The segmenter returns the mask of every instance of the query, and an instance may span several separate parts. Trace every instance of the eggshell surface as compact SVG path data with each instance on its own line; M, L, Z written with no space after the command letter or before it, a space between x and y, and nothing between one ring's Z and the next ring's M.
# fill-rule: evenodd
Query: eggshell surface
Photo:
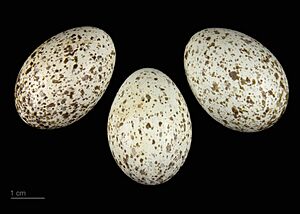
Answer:
M279 62L269 50L256 40L242 33L232 30L221 28L209 28L201 31L192 36L185 49L184 58L184 65L187 78L190 86L195 96L200 104L210 116L223 125L231 129L244 132L256 132L271 127L282 115L287 107L289 91L288 82L284 71Z
M34 51L25 62L20 71L16 82L15 91L15 105L18 112L23 121L34 127L42 129L50 129L63 127L71 124L83 117L93 108L102 96L106 89L110 81L114 67L116 54L113 42L109 35L102 30L95 27L87 27L75 28L65 31L54 36L46 41L37 48Z
M191 145L192 127L189 112L183 96L172 80L161 71L151 68L145 68L137 71L130 75L122 85L117 93L110 110L107 129L109 145L113 156L116 162L125 174L135 181L142 184L152 185L164 183L176 174L185 161Z

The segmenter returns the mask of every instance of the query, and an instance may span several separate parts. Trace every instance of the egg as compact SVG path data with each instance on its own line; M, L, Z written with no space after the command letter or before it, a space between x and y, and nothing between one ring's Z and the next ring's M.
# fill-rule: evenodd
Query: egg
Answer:
M188 154L191 145L192 129L191 121L187 105L181 93L172 80L166 75L160 71L152 68L143 68L130 75L122 85L117 93L110 110L107 129L110 149L115 160L118 165L125 174L138 183L149 185L154 185L163 183L167 181L178 172L180 168L184 163Z
M109 84L114 68L116 54L114 45L112 40L108 34L102 30L95 27L86 26L74 28L60 33L47 40L33 51L23 65L18 75L15 87L15 106L22 120L31 126L42 129L51 129L63 127L71 124L83 117L93 108L102 96Z
M196 33L189 41L185 48L184 59L184 66L187 79L193 93L202 107L210 116L223 125L231 129L243 132L254 132L263 130L268 128L278 121L285 111L288 101L289 90L287 78L283 69L279 62L269 50L256 40L242 33L233 30L221 28L208 28Z

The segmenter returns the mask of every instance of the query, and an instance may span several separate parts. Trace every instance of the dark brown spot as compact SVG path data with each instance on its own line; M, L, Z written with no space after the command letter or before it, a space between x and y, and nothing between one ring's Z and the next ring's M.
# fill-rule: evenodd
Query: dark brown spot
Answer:
M168 143L166 147L166 150L168 153L171 152L171 144Z
M238 77L237 72L231 71L233 72L229 72L229 75L234 81L239 79L239 75Z
M49 103L51 104L47 105L47 107L54 107L56 105L53 103Z
M250 96L247 96L247 103L249 103L253 105L254 103L252 99L251 100Z
M171 162L168 167L169 169L173 167L175 164L174 162Z
M269 90L268 93L270 95L274 97L275 97L275 96L272 90Z
M273 115L270 120L270 121L267 122L268 125L271 126L276 122L276 117L277 116Z
M31 71L31 67L27 69L25 73L26 74L27 74Z
M95 74L95 66L94 66L90 68L89 72L92 72L90 73Z
M163 122L159 122L159 126L161 127L162 123Z
M127 153L125 157L123 157L123 161L126 167L129 168L128 161L129 156Z
M235 106L232 107L232 112L234 113L234 117L237 118L238 117L238 113L239 113Z
M84 90L82 89L80 91L82 97L84 94Z
M265 100L266 98L266 92L265 92L262 90L261 89L262 96Z
M238 65L236 65L235 68L237 70L241 70L239 69L243 68Z
M246 84L246 82L242 77L241 79L241 84L244 85Z
M209 48L215 46L215 43L213 42L206 48Z
M242 50L241 48L241 52L244 52L248 54L249 56L250 54L250 53L247 49L243 48Z
M64 48L64 50L67 54L68 55L72 55L73 51L73 49L71 45L68 45L68 46Z
M187 59L188 55L188 50L185 54L184 58Z
M61 81L59 80L52 80L53 83L61 83Z
M253 42L250 40L244 39L246 38L241 38L241 40L245 42L247 44L249 44Z
M262 60L262 62L266 63L270 62L269 61L270 56L265 56Z
M62 114L63 118L65 119L69 117L69 113L66 113Z
M285 89L284 85L282 81L280 81L280 85L285 91Z
M36 55L36 51L31 54L31 58L32 58Z
M217 83L215 82L213 82L212 90L218 92L219 92L219 88Z
M147 94L146 93L147 102L149 102L151 98L151 96Z
M222 121L226 124L227 124L229 123L225 120Z
M72 90L69 95L69 96L72 100L74 93Z
M76 103L72 103L71 106L75 108L73 109L77 109L78 107L78 103L74 102ZM75 112L75 111L74 110L74 112ZM73 112L72 111L72 113L73 113Z
M147 129L151 128L151 127L150 123L147 123L146 126Z
M141 169L143 170L140 170L140 174L143 175L147 175L147 172L146 174L145 169Z
M82 77L82 80L85 81L89 79L89 80L93 80L92 79L90 75L84 75L86 76Z
M39 77L38 76L34 76L34 80L37 81L39 80ZM29 84L30 84L30 83L29 82Z
M266 115L269 111L269 107L267 107L263 114Z

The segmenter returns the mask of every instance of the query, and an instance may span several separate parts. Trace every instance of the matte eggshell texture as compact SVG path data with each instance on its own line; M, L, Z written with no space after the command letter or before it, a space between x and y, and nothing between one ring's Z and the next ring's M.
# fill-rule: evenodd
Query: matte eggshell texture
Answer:
M108 122L108 138L111 151L115 160L124 173L138 183L151 185L158 184L165 182L175 175L183 164L186 158L190 148L192 132L191 122L189 112L187 106L183 97L179 90L169 77L155 69L149 68L145 68L135 72L129 76L120 88L115 98L110 111Z
M286 76L283 69L278 61L272 53L256 40L242 33L228 29L216 28L208 28L197 33L191 38L186 47L184 57L184 64L187 78L191 88L198 101L208 114L220 123L229 128L244 132L253 132L265 129L273 125L281 116L285 111L288 101L289 90Z
M25 62L19 73L15 88L15 102L16 108L21 118L29 125L42 129L49 129L63 127L75 122L88 113L96 104L102 96L108 85L112 75L115 62L115 50L113 42L109 36L104 31L94 27L77 27L58 34L46 41L33 52Z

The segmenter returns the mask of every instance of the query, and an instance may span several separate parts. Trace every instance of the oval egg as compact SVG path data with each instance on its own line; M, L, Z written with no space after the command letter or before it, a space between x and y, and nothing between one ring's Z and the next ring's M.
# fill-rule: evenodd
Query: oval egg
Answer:
M15 103L17 111L22 119L28 124L34 127L42 129L50 129L64 127L77 121L89 112L96 104L102 96L106 89L110 81L114 68L116 52L113 42L109 35L102 30L95 27L79 27L65 31L54 36L39 46L29 57L25 62L20 71L16 82L15 91Z
M176 174L185 161L190 148L192 133L192 127L188 108L181 93L172 80L167 76L158 70L150 68L145 68L137 71L130 75L122 85L117 93L110 110L107 129L109 145L113 156L116 162L125 174L135 181L142 184L152 185L164 183Z
M195 96L200 104L210 116L223 125L234 130L245 132L256 132L270 127L281 117L285 110L288 102L289 89L287 79L284 71L279 62L269 50L256 40L242 33L232 30L220 28L209 28L201 31L192 36L185 49L184 58L184 65L187 78L190 86Z

